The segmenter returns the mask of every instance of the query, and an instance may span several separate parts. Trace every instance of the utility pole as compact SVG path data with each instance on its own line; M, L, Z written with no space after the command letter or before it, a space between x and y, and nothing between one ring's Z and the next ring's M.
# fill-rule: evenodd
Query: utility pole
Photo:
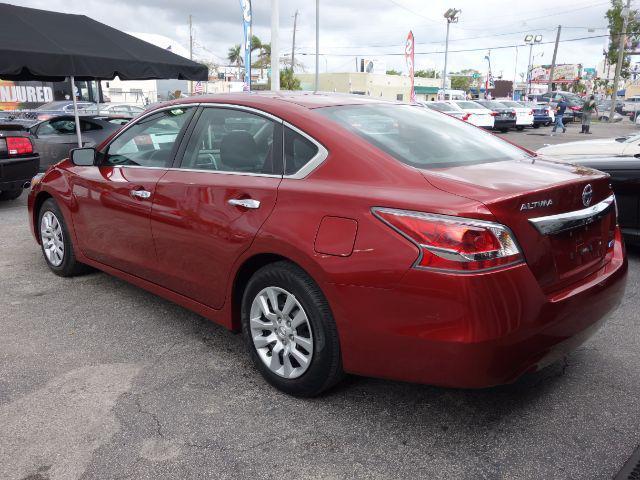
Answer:
M459 19L458 15L461 13L461 10L453 8L449 8L444 14L444 17L447 21L446 39L445 48L445 57L443 75L442 84L442 88L444 99L446 99L446 84L447 72L448 50L449 31L451 23L457 23Z
M315 66L315 92L317 92L319 88L319 0L316 0L316 24L315 28L316 40Z
M559 43L561 32L561 25L558 25L557 32L554 49L550 71L548 83L548 90L549 92L553 91L553 81L555 70L557 54Z
M514 69L514 77L512 89L512 100L516 101L515 100L515 93L517 81L517 72L518 52L518 47L516 44L515 48L516 52L515 58Z
M630 6L631 0L627 0L626 6L623 10L624 15L622 32L620 34L618 49L619 49L614 81L611 106L609 117L609 123L613 122L616 104L618 86L620 79L621 70L624 59L624 52L626 41L626 30L627 30L630 12Z
M294 72L294 68L295 62L294 63L295 55L296 31L297 27L297 20L299 12L300 11L296 10L294 16L293 37L292 49L291 58L291 69L292 73Z
M192 16L190 13L189 18L189 36L190 40L189 45L190 60L193 60L193 41L192 20ZM189 81L189 94L192 95L193 93L193 81Z
M271 88L274 92L280 90L279 52L279 0L271 0Z

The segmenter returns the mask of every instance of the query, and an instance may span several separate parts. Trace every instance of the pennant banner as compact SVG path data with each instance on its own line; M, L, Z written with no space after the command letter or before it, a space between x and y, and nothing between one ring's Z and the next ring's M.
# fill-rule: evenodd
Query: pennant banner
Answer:
M405 48L405 59L411 83L410 98L411 102L415 102L414 75L414 49L415 45L414 38L412 31L410 31L407 38Z
M240 5L242 10L243 20L244 42L244 60L245 70L243 90L246 91L250 91L251 87L251 49L252 27L252 19L251 0L240 0Z

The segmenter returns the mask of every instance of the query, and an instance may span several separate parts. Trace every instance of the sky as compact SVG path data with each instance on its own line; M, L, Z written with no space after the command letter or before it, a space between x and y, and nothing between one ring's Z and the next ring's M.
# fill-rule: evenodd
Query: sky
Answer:
M527 70L529 47L521 46L526 33L542 35L545 43L533 46L534 64L551 63L557 26L563 25L556 63L581 63L586 67L595 67L603 58L602 51L608 41L605 14L611 1L595 0L531 0L320 0L320 71L355 71L356 58L377 58L391 68L407 73L403 55L405 40L409 31L413 31L416 43L416 69L443 69L446 25L443 13L450 7L461 9L458 23L451 25L448 64L449 73L470 67L485 72L489 50L493 75L507 79L520 78ZM195 57L225 65L229 46L242 42L242 18L238 0L63 0L3 0L18 5L86 15L123 31L165 35L188 49L189 38L188 15L193 15ZM296 58L302 60L304 71L314 72L315 32L315 0L280 0L280 46L282 54L291 52L294 11L299 10L296 40ZM253 0L253 32L265 42L270 41L271 0ZM576 41L565 41L573 38L602 37Z

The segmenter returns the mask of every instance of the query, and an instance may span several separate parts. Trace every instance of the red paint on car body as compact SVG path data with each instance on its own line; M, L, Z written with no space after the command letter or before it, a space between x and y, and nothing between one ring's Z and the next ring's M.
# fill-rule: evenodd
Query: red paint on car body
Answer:
M606 175L580 167L561 165L531 156L528 160L486 163L421 170L402 163L364 139L318 113L314 109L340 105L377 103L371 99L326 95L290 95L285 93L224 95L181 100L174 104L221 104L247 107L274 115L316 139L329 153L327 159L305 178L261 177L182 171L178 169L137 169L122 167L79 167L66 160L53 167L29 195L29 211L33 229L38 204L49 195L57 201L70 229L78 259L186 307L229 328L239 328L236 299L239 272L256 257L273 256L295 262L317 282L328 301L337 324L344 368L351 373L458 387L482 387L508 382L573 348L591 334L624 295L627 264L622 240L609 215L594 231L580 239L563 234L556 238L542 237L528 221L542 212L520 210L522 204L551 199L544 216L581 209L580 194L586 183L593 184L593 205L611 195ZM461 273L415 268L421 249L372 213L372 208L386 208L499 223L509 227L522 251L522 262L493 270ZM572 251L582 242L605 237L615 232L605 254L575 260ZM260 210L246 210L228 205L228 198L259 198ZM134 187L152 191L152 201L143 202L126 193Z

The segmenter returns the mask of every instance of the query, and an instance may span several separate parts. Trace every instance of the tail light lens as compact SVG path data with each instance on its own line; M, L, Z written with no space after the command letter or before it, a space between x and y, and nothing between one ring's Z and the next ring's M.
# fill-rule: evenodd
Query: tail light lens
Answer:
M465 113L462 117L463 122L464 121L468 121L468 120L470 116L470 114L469 113Z
M573 106L569 107L571 109L569 110L576 111L580 111L581 109L581 107L577 106Z
M411 241L420 249L420 255L414 266L420 268L424 268L463 273L468 272L475 272L509 266L523 261L523 255L511 231L506 227L497 223L465 218L386 208L374 208L373 212L378 218Z
M496 112L492 111L490 114L490 115L496 117L494 116L498 116L498 112Z
M531 109L529 112L529 115L533 115L534 113L533 109L532 111Z
M13 156L24 155L33 153L33 146L29 138L25 137L6 137L6 143L8 154L9 156Z

